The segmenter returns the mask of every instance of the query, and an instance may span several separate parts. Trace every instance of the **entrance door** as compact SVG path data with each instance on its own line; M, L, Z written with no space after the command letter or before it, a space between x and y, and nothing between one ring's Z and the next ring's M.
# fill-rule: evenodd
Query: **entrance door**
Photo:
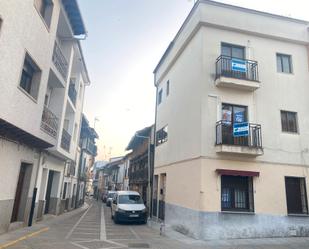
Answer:
M20 204L22 193L23 187L26 171L26 169L27 165L23 164L22 163L20 170L19 177L18 179L17 186L14 203L13 210L11 218L11 222L14 222L18 220L18 215Z
M76 188L76 184L74 184L73 187L72 197L71 208L73 208L75 204L76 196L76 192L75 194Z
M46 194L45 199L46 201L44 214L47 214L49 211L50 199L52 187L53 178L54 174L54 171L51 170L49 171L48 180Z
M160 177L161 177L160 182L160 191L159 208L159 219L164 220L165 218L165 202L166 186L166 174L161 174Z

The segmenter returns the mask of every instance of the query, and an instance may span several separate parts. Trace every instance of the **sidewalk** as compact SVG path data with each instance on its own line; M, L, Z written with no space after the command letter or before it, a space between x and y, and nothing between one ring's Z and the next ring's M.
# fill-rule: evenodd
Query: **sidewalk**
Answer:
M170 239L178 241L185 245L190 246L187 248L206 249L309 249L309 237L300 237L278 238L265 238L243 239L238 239L216 240L207 240L209 241L198 240L184 235L174 230L169 226L165 225L162 230L162 236ZM161 223L159 223L153 220L148 221L148 226L157 231L160 232Z
M87 210L89 206L86 202L82 207L60 215L59 216L49 215L42 220L36 223L35 223L30 227L25 227L10 231L7 233L0 235L0 249L8 248L8 247L17 243L24 240L45 232L49 230L49 225L62 219L71 217L81 213Z

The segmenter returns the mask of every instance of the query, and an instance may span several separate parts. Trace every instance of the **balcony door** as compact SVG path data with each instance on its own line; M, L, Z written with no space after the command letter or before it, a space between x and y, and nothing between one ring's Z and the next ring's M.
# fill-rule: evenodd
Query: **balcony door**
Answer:
M222 43L221 46L221 55L228 57L241 59L245 59L245 48L241 46L235 45L224 43Z
M221 43L221 69L221 73L223 76L237 78L241 79L245 79L246 77L246 72L242 72L238 70L233 70L232 67L232 61L236 59L241 61L245 60L245 48L241 46L230 44L225 43Z
M234 123L239 123L248 122L247 113L247 106L234 105L230 104L223 103L222 106L222 124L223 122L222 131L222 140L223 144L237 145L248 146L248 137L234 137L233 134L233 127Z

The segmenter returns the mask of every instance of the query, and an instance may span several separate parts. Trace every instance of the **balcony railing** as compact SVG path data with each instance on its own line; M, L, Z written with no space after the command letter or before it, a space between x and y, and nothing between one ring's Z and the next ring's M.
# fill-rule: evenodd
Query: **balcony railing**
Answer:
M52 60L55 66L59 72L62 76L65 81L66 81L67 77L68 69L68 63L59 46L56 41L55 43L53 53Z
M144 169L137 170L133 172L132 170L129 170L129 179L130 183L145 182L149 181L148 180L148 172L147 168L142 168Z
M243 59L234 58L227 56L221 55L217 58L216 63L216 79L222 76L225 77L240 79L252 81L259 81L258 72L258 63L255 61Z
M70 83L69 87L69 91L68 93L69 97L74 105L76 104L77 92L75 88L75 85L71 83Z
M64 129L63 128L61 142L61 147L65 150L69 152L70 151L71 135Z
M233 125L230 121L221 120L216 123L216 145L233 145L251 147L258 148L262 148L262 141L261 126L262 125L249 123L249 129L248 136L244 136L236 137L233 134Z
M56 138L58 129L58 119L56 115L45 106L44 106L41 123L41 127L46 133L55 138Z

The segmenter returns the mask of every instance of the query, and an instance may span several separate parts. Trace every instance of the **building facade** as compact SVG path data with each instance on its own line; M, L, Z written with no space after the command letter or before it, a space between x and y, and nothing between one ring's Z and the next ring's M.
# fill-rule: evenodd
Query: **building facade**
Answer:
M156 140L153 196L157 201L156 216L178 231L200 239L309 236L308 202L309 130L307 123L309 100L307 96L309 85L308 47L309 43L308 22L205 0L200 0L195 5L154 71L157 94L156 117Z
M71 199L75 195L76 187L74 182L67 180L67 185L63 184L67 174L74 175L77 158L77 150L85 86L89 85L89 79L80 44L78 38L84 38L86 32L76 0L48 1L39 0L31 1L18 1L13 2L1 1L0 6L0 85L1 89L0 105L0 129L1 139L0 152L1 162L0 169L1 175L5 175L0 184L3 190L0 195L0 233L6 232L12 223L23 226L41 218L44 213L58 214L68 207L65 199Z
M151 192L153 169L153 132L154 126L152 125L141 130L137 131L131 139L126 149L127 150L131 150L131 152L127 155L129 159L128 166L129 189L133 191L138 191L147 205L150 210L151 204Z
M77 175L77 182L78 180L77 189L77 194L76 205L79 206L83 204L85 195L87 182L89 181L88 176L88 172L93 166L95 162L95 158L97 155L97 148L96 141L99 137L94 128L90 127L89 122L85 116L86 115L82 115L82 119L80 136L79 141L79 152L77 155L79 159L79 164Z

